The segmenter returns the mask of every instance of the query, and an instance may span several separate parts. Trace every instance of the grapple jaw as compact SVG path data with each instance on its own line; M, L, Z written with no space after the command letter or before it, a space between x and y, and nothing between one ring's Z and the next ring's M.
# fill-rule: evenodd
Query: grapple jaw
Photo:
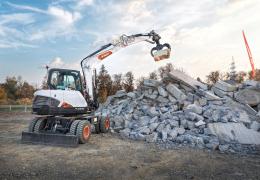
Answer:
M166 59L168 59L170 56L171 49L161 49L163 50L158 50L153 52L152 55L154 59L154 61L160 61Z
M168 59L170 56L171 51L171 47L168 43L162 44L160 44L160 40L161 38L158 34L153 31L151 31L150 34L152 37L153 42L157 45L151 49L151 55L154 59L156 61L160 61L166 59Z

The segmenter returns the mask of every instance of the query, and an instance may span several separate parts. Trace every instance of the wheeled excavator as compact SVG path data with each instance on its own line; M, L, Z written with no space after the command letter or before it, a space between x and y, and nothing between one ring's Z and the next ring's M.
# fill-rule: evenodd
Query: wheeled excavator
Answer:
M86 57L81 62L81 67L83 75L83 79L81 76L80 71L68 69L64 69L52 68L48 70L47 83L48 89L39 90L34 93L34 98L32 108L32 113L36 115L34 119L30 123L27 131L22 132L22 143L27 143L46 144L66 146L75 146L86 143L90 138L92 132L101 133L105 133L109 131L110 125L109 115L104 115L101 113L95 113L99 106L97 95L96 73L95 66L109 56L113 54L117 51L136 43L144 41L155 45L150 52L155 61L159 61L170 57L171 48L168 43L162 44L160 42L161 37L156 32L152 31L148 33L129 35L123 35L109 43L101 47L97 50Z

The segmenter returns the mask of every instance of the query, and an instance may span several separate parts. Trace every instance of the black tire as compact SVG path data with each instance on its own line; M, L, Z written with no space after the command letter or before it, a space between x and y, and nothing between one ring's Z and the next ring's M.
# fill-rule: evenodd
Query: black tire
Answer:
M36 118L32 119L32 120L29 125L28 130L28 132L34 132L34 129L35 125L39 119L40 118Z
M32 131L38 133L43 130L46 124L46 119L38 119L38 120L35 125L34 127L34 131Z
M71 124L70 129L68 135L76 135L76 132L78 124L80 121L81 120L74 120Z
M100 128L100 132L103 133L107 133L109 131L110 125L110 121L109 117L102 117L99 124Z
M79 143L81 144L85 144L90 139L91 133L91 125L89 121L85 120L81 120L78 124L77 130L76 131L76 135L79 139Z

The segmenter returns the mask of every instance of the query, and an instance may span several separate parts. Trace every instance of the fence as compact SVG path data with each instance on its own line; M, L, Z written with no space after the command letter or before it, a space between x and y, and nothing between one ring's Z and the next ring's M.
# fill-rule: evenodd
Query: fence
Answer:
M30 105L0 105L0 112L30 112L32 110L32 106Z

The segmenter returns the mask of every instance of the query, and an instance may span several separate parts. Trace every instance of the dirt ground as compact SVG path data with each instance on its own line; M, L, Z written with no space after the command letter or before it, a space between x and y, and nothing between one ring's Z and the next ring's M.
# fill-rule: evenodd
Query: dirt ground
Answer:
M80 146L76 148L69 148L38 145L28 145L20 143L21 132L27 129L29 121L33 116L28 113L0 113L0 179L260 179L260 155L246 155L222 154L218 152L210 152L203 150L197 150L186 148L175 150L162 150L154 145L120 138L116 135L110 134L93 134L89 143Z

